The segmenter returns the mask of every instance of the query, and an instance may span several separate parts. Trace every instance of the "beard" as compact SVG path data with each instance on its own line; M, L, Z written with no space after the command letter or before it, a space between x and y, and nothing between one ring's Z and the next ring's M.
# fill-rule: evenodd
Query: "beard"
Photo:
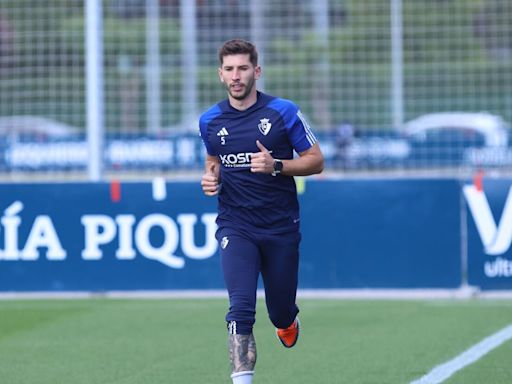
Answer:
M243 87L241 92L236 92L232 90L231 85L226 85L227 90L229 94L232 98L241 101L239 100L244 100L251 92L254 86L255 82L255 78L254 77L249 80L247 84L239 83L235 84L239 84Z

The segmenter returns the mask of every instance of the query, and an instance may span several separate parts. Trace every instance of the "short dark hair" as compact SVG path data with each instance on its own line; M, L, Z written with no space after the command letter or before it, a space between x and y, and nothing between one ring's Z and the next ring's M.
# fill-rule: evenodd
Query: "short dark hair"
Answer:
M231 39L233 40L226 41L219 50L218 55L221 66L222 66L224 57L229 55L244 54L249 54L250 62L256 67L258 63L258 53L255 46L251 42L241 39Z

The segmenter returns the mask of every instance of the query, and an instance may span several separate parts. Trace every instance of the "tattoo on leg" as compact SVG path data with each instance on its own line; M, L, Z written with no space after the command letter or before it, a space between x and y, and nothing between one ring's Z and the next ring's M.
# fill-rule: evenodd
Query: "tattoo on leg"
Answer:
M228 342L229 346L229 357L233 373L247 371L253 371L256 363L257 355L255 340L253 334L247 335L229 334Z

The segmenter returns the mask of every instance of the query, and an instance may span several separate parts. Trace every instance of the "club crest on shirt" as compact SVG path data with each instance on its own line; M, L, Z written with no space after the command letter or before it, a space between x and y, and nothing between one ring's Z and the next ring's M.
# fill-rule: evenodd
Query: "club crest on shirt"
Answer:
M224 249L226 248L229 242L229 240L227 236L224 236L221 240L221 248Z
M260 119L260 124L258 124L258 127L260 131L263 135L267 135L270 130L272 126L272 124L270 123L268 118L262 118L264 119Z

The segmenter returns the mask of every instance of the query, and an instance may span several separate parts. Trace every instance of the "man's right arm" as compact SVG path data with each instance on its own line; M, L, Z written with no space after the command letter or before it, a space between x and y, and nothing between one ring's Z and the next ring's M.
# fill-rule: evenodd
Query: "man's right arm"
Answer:
M220 162L217 156L213 156L208 154L207 153L205 163L205 172L202 177L201 184L204 194L208 196L213 196L218 194L219 183L220 167Z

